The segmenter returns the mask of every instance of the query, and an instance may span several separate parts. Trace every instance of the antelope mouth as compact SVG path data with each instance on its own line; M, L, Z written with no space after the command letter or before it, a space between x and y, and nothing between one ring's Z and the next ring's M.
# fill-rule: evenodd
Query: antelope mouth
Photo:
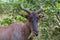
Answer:
M34 32L34 34L32 31L31 33L28 37L29 40L31 37L38 36L38 33Z
M38 36L38 33L35 32L34 34L37 36Z
M34 32L34 35L37 36L38 36L38 33L40 32Z
M38 36L38 32L39 33L37 26L36 29L34 26L33 31L34 35L37 36Z

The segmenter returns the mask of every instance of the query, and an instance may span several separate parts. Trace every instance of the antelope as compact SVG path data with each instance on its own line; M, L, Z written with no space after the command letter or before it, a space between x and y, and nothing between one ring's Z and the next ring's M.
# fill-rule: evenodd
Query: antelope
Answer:
M28 9L23 7L23 5L21 5L21 9L27 12L29 14L25 15L20 14L20 16L24 17L28 20L24 23L17 21L18 22L14 22L6 27L4 27L0 26L0 40L33 40L33 39L32 35L30 38L31 31L34 35L35 33L35 36L38 36L39 31L38 28L38 19L44 16L40 16L39 13L40 13L42 8L40 7L37 11L33 12L29 10Z

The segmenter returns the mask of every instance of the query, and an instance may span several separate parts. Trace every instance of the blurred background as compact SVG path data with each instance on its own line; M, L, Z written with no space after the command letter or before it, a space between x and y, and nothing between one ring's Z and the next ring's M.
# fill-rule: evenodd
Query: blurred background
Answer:
M27 19L24 18L19 15L20 14L27 14L25 11L21 10L21 6L19 5L23 4L25 8L28 8L32 11L36 11L40 5L41 7L42 5L42 10L40 14L42 15L46 15L45 16L44 18L40 18L39 23L38 21L39 28L39 32L40 30L39 35L40 36L34 37L34 40L60 40L60 0L0 0L0 25L4 26L8 26L9 25L13 22L18 21L26 22Z

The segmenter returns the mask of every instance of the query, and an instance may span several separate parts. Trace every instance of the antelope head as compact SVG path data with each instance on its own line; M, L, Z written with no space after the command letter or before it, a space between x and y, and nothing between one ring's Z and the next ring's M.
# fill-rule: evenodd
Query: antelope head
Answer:
M26 8L24 8L24 7L21 3L21 9L27 12L29 14L27 15L21 15L24 17L31 23L34 34L37 36L39 31L38 28L38 19L44 17L38 14L41 12L42 8L41 6L38 10L37 10L34 12L33 12Z

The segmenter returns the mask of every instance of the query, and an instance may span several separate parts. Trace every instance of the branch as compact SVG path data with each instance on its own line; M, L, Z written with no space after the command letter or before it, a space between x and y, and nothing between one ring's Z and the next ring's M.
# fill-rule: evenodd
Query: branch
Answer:
M56 16L59 22L60 22L60 20L57 14L56 15ZM59 12L58 11L58 13L59 13Z

